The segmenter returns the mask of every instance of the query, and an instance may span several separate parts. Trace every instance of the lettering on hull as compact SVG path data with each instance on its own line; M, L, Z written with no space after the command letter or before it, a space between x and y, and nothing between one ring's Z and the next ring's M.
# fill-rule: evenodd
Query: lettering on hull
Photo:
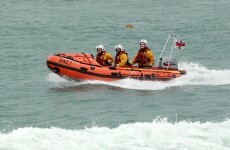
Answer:
M59 60L60 63L71 66L72 61L70 60L65 59L61 58Z

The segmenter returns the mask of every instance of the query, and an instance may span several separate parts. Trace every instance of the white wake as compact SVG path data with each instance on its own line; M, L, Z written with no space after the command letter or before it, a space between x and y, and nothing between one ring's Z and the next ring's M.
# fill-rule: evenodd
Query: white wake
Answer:
M196 63L191 63L183 62L179 64L179 68L183 70L187 70L187 74L178 78L168 81L143 81L132 79L125 79L113 82L97 81L86 81L80 82L68 81L52 73L50 73L47 80L58 84L65 84L69 86L76 86L86 84L102 84L106 85L113 86L130 89L145 90L162 90L167 88L180 86L189 85L230 85L230 69L221 69L217 70L213 69L209 69Z

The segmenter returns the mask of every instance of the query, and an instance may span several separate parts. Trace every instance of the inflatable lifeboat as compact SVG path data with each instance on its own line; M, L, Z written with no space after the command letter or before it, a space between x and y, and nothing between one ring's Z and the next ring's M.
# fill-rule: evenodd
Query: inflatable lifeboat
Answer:
M169 58L167 57L159 59L158 65L151 68L146 69L142 68L138 68L138 66L128 67L118 67L102 66L94 59L92 54L84 53L58 53L48 57L47 61L47 65L50 70L55 73L62 77L70 79L79 80L92 80L113 81L128 78L143 80L168 80L179 77L187 73L185 70L179 70L178 67L177 60L174 58Z

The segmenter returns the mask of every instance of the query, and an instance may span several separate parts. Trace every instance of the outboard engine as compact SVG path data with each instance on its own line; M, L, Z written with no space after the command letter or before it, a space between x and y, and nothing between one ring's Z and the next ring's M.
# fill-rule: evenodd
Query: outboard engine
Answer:
M169 57L162 57L164 58L160 58L158 65L158 68L165 69L169 69L178 70L178 64L176 58L170 58L169 60Z

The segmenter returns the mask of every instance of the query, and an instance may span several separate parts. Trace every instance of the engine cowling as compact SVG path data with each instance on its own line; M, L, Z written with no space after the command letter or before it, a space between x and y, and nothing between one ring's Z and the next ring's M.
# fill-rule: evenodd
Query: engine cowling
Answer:
M167 69L179 70L178 69L178 63L176 59L176 58L163 57L162 59L161 57L158 65L158 68Z

